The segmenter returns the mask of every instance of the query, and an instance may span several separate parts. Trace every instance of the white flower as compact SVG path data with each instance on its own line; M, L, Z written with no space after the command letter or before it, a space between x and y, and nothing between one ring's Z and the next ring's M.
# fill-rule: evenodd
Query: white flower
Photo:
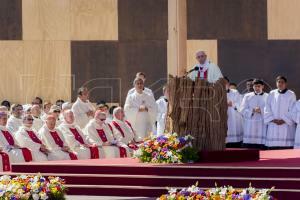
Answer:
M6 175L2 175L4 176L1 176L0 181L10 181L11 180L11 176Z
M37 194L32 194L32 198L35 200L39 200L39 195Z
M134 156L136 157L140 157L142 155L142 151L143 150L139 149L135 151L134 152Z
M46 200L48 197L46 193L44 192L40 192L39 194L41 199L44 200Z

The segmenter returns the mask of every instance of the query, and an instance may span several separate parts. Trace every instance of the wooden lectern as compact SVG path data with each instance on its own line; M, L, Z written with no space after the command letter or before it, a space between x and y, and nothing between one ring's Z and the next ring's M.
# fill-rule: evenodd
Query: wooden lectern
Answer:
M221 79L214 83L210 83L205 80L198 79L194 81L186 77L176 77L170 76L168 81L169 93L169 104L167 129L171 132L175 132L180 136L191 135L195 138L193 141L193 146L201 151L221 151L225 149L225 140L227 132L227 96L225 84L225 80Z

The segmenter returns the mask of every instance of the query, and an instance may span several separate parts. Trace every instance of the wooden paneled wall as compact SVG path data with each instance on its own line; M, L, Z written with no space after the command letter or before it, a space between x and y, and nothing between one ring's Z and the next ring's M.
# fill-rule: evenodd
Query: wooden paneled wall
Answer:
M77 88L85 84L92 88L91 92L92 100L97 101L103 100L115 102L124 102L128 90L137 71L144 71L147 75L146 86L151 87L154 91L157 97L161 95L161 87L164 83L168 73L175 75L181 75L196 63L195 54L196 50L205 50L210 60L219 65L224 75L229 76L235 83L248 78L259 77L268 81L272 87L274 76L281 74L288 76L291 88L300 94L299 80L296 76L299 68L299 52L300 26L298 22L300 5L299 0L162 0L0 0L0 77L3 82L0 86L0 100L8 99L13 102L24 103L30 102L34 96L40 96L44 99L54 101L59 98L66 100L75 100Z

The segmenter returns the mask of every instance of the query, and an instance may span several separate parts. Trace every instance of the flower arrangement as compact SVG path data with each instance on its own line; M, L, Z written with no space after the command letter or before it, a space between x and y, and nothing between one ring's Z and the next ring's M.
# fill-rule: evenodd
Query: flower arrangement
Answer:
M236 189L231 186L217 187L206 190L203 190L198 187L198 183L187 188L184 188L180 190L176 189L173 188L169 189L168 194L163 195L156 200L275 200L270 194L274 187L270 189L264 189L258 190L254 188L250 184L248 188L242 189Z
M188 135L184 137L178 137L176 133L168 133L157 137L153 135L146 139L140 144L138 149L134 153L134 157L139 159L141 162L152 163L178 163L195 162L198 158L198 152L192 147L191 142L193 138L192 136Z
M65 200L66 187L63 185L65 184L64 180L58 177L51 177L45 178L39 174L35 176L30 176L22 175L12 178L7 175L0 177L0 200L40 200L38 199L45 200Z

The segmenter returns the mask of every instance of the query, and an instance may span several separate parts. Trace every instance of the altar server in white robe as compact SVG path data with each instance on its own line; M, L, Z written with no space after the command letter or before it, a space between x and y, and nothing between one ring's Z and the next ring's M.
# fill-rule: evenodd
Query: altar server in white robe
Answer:
M168 95L169 97L168 91L168 87L165 85L163 88L163 94L165 94L156 101L156 102L158 109L156 120L157 124L156 125L156 135L159 136L163 134L164 134L166 122L168 107Z
M7 122L6 128L7 127L8 131L9 130L11 134L13 134L18 131L19 127L23 126L22 125L22 122L23 106L19 104L13 104L11 108L11 114Z
M31 114L34 120L33 123L32 127L37 133L44 124L44 121L40 118L41 114L41 111L39 105L33 105L31 108Z
M294 144L295 134L295 125L289 113L292 109L296 101L296 97L294 92L288 89L287 88L287 79L282 76L277 76L276 81L277 89L271 91L268 96L265 108L264 115L264 122L268 125L265 145L270 149L276 149L293 148Z
M42 141L46 146L52 153L52 157L48 157L49 160L77 160L77 156L76 153L71 150L69 146L67 146L63 136L61 132L56 128L56 120L55 116L51 115L47 115L46 122L44 126L40 129L39 134L40 137Z
M87 88L86 87L82 87L78 89L78 97L75 103L73 104L72 109L73 112L75 117L75 122L79 127L83 129L92 118L93 118L95 110L94 106L89 102L89 92Z
M124 143L132 149L137 149L137 143L135 140L135 134L136 134L131 124L131 123L126 120L125 119L125 114L123 108L119 107L118 107L113 110L113 120L111 123L112 129L113 127L113 132L114 136L118 142Z
M135 78L139 78L143 80L145 86L146 76L146 74L142 72L139 72L137 73ZM143 89L145 93L146 93L154 97L153 91L149 88L145 87ZM134 86L133 88L131 88L128 92L127 96L129 96L129 95L134 93L136 90Z
M87 140L86 136L79 127L74 122L74 115L72 111L70 110L65 110L63 113L64 118L63 122L58 128L62 133L68 146L74 151L78 153L77 154L78 159L98 159L99 157L99 152L98 148L95 143L89 143Z
M197 79L201 79L206 80L211 83L214 83L223 77L223 76L219 67L218 66L207 59L207 56L205 52L200 50L196 52L196 59L198 62L188 74L188 76L191 80L195 81Z
M228 111L227 110L228 118L228 127L226 141L226 147L240 147L243 137L243 120L242 115L239 111L240 106L241 102L241 97L240 93L236 90L232 89L229 89L229 79L225 76L227 93Z
M51 153L42 142L38 136L37 132L36 131L33 127L33 123L34 117L29 114L27 114L23 116L23 124L16 133L15 136L18 143L21 147L27 147L31 152L33 161L37 162L44 161L48 161L48 154L51 158ZM39 105L34 105L37 106Z
M90 142L95 143L99 146L101 146L104 152L105 158L111 158L128 157L130 156L130 152L128 147L127 145L123 143L118 141L114 138L112 126L109 124L105 123L106 117L106 113L100 111L96 111L94 119L90 120L90 121L87 125L84 130L85 134L87 135Z
M157 110L157 105L156 105L154 97L145 92L144 93L143 87L144 89L144 83L142 79L138 78L134 79L135 92L129 95L126 99L124 108L126 117L131 124L136 133L135 141L141 141L145 138L149 136L154 124L156 120Z
M244 118L244 126L243 143L243 147L252 148L262 148L265 142L266 134L267 127L264 122L264 109L268 94L263 91L264 87L264 82L261 80L255 79L253 82L254 91L246 94L243 99L240 110Z
M32 156L30 150L26 148L21 148L18 143L13 134L6 128L7 118L7 113L5 112L0 112L0 145L3 149L3 151L9 155L10 164L11 163L29 162L32 161Z

